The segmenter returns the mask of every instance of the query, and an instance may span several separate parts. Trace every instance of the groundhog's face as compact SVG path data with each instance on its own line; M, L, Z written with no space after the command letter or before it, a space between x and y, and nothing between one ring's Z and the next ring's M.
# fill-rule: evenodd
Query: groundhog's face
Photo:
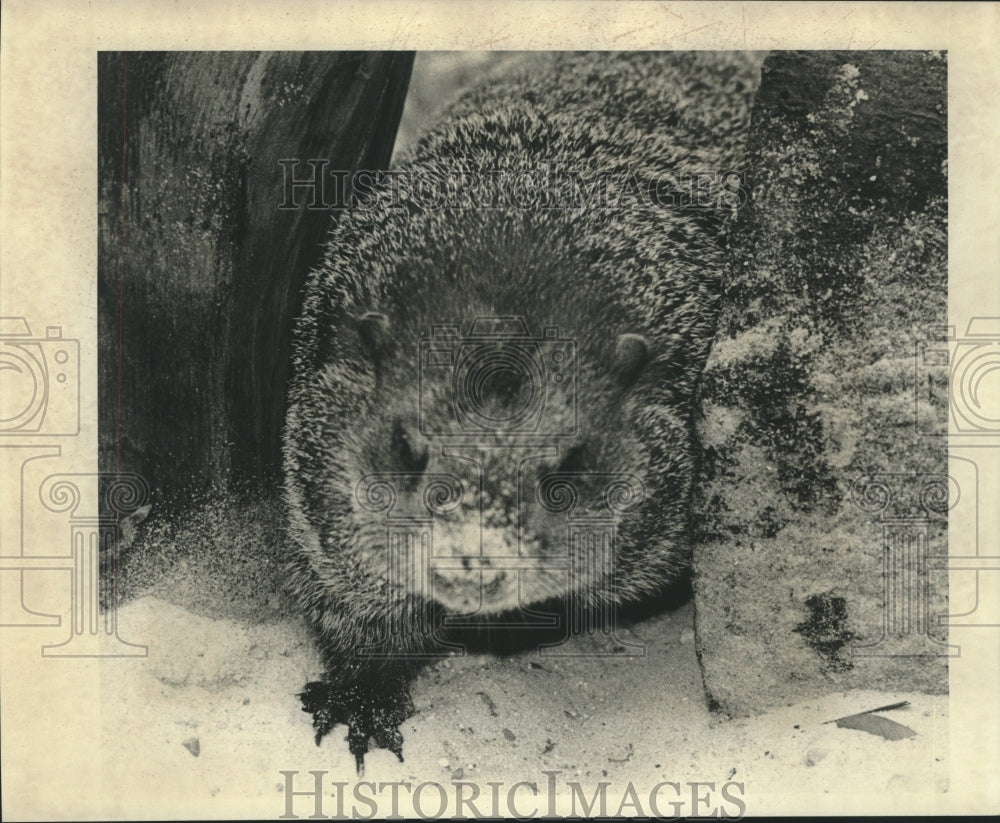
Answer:
M554 332L533 337L525 329L503 336L487 325L446 327L410 346L393 337L384 317L367 315L360 334L378 367L369 412L347 421L345 490L350 486L354 537L368 547L357 555L367 574L383 577L393 598L407 593L460 613L498 613L577 591L593 601L617 600L637 587L637 595L678 565L677 558L656 556L684 527L674 517L684 510L689 471L685 428L668 410L644 408L635 398L635 385L650 354L643 336L624 333L599 357ZM390 360L379 349L393 339ZM659 544L643 548L650 533ZM511 318L492 318L498 327Z

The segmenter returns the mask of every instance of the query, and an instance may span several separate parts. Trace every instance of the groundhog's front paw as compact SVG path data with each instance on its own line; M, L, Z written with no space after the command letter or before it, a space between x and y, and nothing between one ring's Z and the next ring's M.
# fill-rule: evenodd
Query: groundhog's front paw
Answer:
M308 683L300 694L303 710L312 714L317 746L332 728L339 723L347 723L349 749L355 758L358 775L364 774L364 758L373 740L376 747L389 749L402 761L403 737L398 727L415 712L407 681L397 681L381 681L378 685L364 684L341 685L327 681L315 681Z

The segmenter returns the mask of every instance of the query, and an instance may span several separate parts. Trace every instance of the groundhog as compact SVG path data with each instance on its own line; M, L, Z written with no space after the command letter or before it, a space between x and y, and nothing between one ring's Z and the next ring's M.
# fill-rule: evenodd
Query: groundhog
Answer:
M461 614L481 620L569 594L590 605L627 603L651 596L673 580L688 560L689 501L697 449L692 430L697 385L716 328L727 222L746 197L739 170L758 65L742 53L527 54L512 58L452 106L399 167L384 175L355 175L352 207L337 215L322 263L310 276L295 336L294 373L283 448L291 550L289 587L313 628L327 670L323 680L308 684L300 697L314 720L317 744L335 723L344 722L359 771L371 742L403 756L399 726L413 711L407 684L419 665L439 651L448 618Z

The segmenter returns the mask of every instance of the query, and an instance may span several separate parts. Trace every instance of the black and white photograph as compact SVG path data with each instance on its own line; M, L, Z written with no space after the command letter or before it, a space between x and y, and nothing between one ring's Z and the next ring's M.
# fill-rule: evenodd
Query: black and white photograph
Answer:
M1000 648L1000 222L998 132L1000 7L991 4L725 3L211 3L163 7L12 3L3 10L0 292L0 750L4 819L430 819L984 813L1000 806L997 665Z

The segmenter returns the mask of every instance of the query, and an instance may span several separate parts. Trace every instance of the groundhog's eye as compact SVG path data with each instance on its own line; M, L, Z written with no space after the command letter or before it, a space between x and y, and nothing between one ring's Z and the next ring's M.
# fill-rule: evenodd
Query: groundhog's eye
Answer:
M408 472L421 473L425 470L429 459L429 450L425 447L421 449L412 441L405 427L401 421L397 419L394 423L392 435L392 450L404 470Z
M578 443L569 448L558 465L557 473L580 473L588 470L591 466L590 454L586 444L582 443Z
M356 320L358 333L363 346L371 360L377 364L385 357L392 347L391 329L387 316L377 312L367 312Z

